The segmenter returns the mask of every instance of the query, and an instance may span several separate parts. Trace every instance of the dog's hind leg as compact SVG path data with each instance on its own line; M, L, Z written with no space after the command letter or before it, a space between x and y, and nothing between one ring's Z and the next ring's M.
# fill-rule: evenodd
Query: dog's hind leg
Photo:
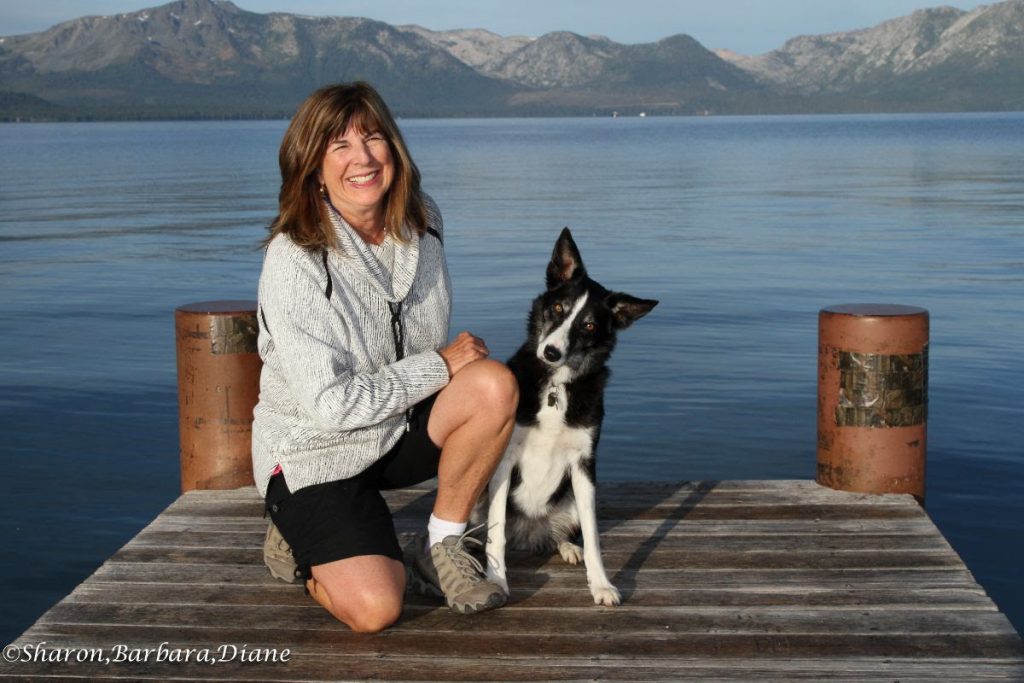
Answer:
M621 603L620 593L609 581L603 564L596 518L596 493L595 486L586 472L574 464L571 473L572 484L581 526L583 545L583 556L586 568L588 582L595 604L612 606Z
M584 558L583 548L576 544L569 541L561 541L558 547L559 553L563 560L569 564L576 565Z
M574 542L580 529L579 517L575 500L571 496L562 503L559 510L550 516L550 533L552 541L562 559L569 564L577 566L584 558L583 548Z

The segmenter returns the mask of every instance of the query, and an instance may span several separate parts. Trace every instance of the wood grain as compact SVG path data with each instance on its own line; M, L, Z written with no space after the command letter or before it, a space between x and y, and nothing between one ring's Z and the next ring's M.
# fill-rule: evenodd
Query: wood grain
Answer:
M908 496L839 493L805 480L605 484L599 489L599 524L607 570L625 598L622 607L594 607L583 570L555 557L510 553L511 600L503 609L470 617L453 614L433 599L409 595L399 624L376 636L353 634L305 595L301 587L273 580L262 565L263 509L255 490L195 491L182 496L16 641L17 647L94 648L108 656L119 648L150 654L148 662L22 661L0 663L0 678L40 680L63 678L94 680L259 680L308 681L350 679L419 680L758 680L921 681L1024 680L1024 643L919 506ZM386 493L403 543L424 525L434 497L431 486ZM226 644L254 653L290 650L289 661L155 661L158 648L213 652Z

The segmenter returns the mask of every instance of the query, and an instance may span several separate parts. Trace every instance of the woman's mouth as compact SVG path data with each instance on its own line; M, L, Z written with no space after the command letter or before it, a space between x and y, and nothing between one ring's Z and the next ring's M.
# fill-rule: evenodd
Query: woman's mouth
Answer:
M363 175L355 176L351 176L347 179L349 183L358 187L364 187L370 185L379 177L380 173L379 171L374 171Z

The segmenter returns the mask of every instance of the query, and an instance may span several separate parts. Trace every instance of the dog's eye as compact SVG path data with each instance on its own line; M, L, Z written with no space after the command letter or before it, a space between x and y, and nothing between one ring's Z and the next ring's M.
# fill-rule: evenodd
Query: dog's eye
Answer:
M592 322L588 322L584 324L583 329L588 333L593 333L596 329L596 325Z
M555 313L560 315L564 312L564 308L561 303L555 303L552 307L552 309Z

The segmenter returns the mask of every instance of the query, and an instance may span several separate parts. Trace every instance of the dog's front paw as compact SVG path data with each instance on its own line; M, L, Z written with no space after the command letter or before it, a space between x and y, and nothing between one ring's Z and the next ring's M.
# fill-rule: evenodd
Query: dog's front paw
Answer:
M564 561L572 565L578 565L583 558L583 549L579 546L573 543L567 541L563 541L559 545L558 549L561 556Z
M591 592L596 605L601 605L614 606L621 603L621 597L619 591L612 584L607 584L602 586L597 586L591 587Z
M507 597L511 594L508 586L506 575L498 573L489 568L486 574L486 580L497 585Z

